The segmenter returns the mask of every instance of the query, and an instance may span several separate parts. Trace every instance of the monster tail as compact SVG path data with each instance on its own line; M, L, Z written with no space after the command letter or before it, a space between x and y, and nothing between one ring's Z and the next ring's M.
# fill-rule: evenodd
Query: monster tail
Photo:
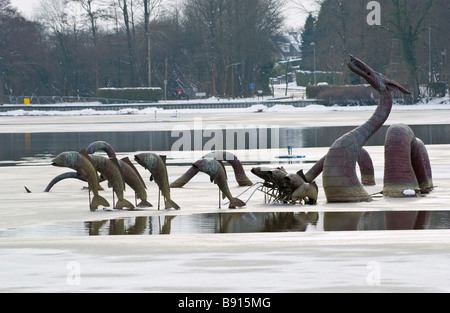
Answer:
M234 209L244 207L246 206L246 203L241 200L237 198L232 198L230 202L229 209Z
M181 209L178 204L177 205L174 201L170 200L167 200L166 198L165 205L165 209L168 210L172 208L176 210L180 210Z
M146 200L142 200L138 205L138 207L146 207L150 208L154 206L153 205L147 201Z
M99 195L97 195L92 199L91 206L91 211L93 211L97 210L99 206L110 207L110 205L108 201Z
M125 199L121 199L123 200L118 200L116 205L116 209L119 210L123 210L125 208L131 209L135 209L135 206L127 200Z

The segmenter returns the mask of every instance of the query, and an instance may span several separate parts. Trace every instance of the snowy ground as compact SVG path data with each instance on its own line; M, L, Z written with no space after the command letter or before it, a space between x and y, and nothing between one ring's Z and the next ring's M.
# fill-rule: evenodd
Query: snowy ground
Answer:
M142 216L186 215L223 212L218 209L216 188L205 175L198 175L186 188L173 190L172 198L183 207L179 212L166 212L153 209L135 212L88 212L86 192L81 190L82 184L75 181L61 182L48 195L41 192L52 178L65 170L52 167L44 159L41 164L33 163L0 168L2 189L0 196L0 232L13 229L19 230L26 236L18 237L0 237L0 292L252 292L446 292L450 291L450 270L447 265L450 260L450 230L350 232L334 232L312 231L306 233L187 235L153 236L106 236L102 237L70 236L50 232L45 236L33 234L34 227L45 225L51 230L53 225L70 222L80 222ZM194 117L201 117L203 126L235 124L276 125L299 127L311 125L359 125L373 113L368 109L330 109L321 107L314 110L275 111L263 113L226 111L197 113L181 112L177 118L166 112L155 121L144 115L75 116L0 116L0 132L93 131L169 129L179 124L192 125ZM243 212L264 212L279 211L306 212L373 211L448 210L450 182L450 145L428 146L434 173L435 191L427 197L407 199L376 198L372 203L348 204L326 204L320 176L317 182L320 188L319 204L313 207L264 205L263 194L256 193ZM395 108L387 124L398 122L413 124L450 124L450 108L444 105L437 110L429 110L429 104L427 108ZM368 147L376 169L377 186L368 188L369 193L381 191L384 161L383 147ZM327 147L295 151L315 161L326 153ZM157 194L154 183L148 183L149 174L140 168L141 173L148 185L151 202L155 203ZM171 182L187 170L186 166L171 166L168 170ZM307 170L312 163L285 165L290 173L302 168ZM232 194L240 194L244 189L238 187L229 172ZM28 187L34 193L25 194L24 186ZM111 198L110 193L105 190L104 197ZM120 156L133 156L132 152ZM249 173L251 165L244 167ZM257 181L256 177L249 174L251 179Z
M159 102L158 108L136 109L134 104L129 104L129 108L117 110L96 110L91 108L96 106L105 106L98 102L92 103L70 103L71 106L78 106L79 110L67 111L13 110L5 112L0 112L0 117L41 116L91 116L114 115L141 115L153 117L157 120L164 116L177 117L185 115L217 114L230 113L235 114L260 112L271 113L298 113L296 114L311 113L342 112L373 112L376 106L346 107L326 107L322 105L312 104L304 108L296 108L288 104L269 107L264 102L270 102L273 98L269 97L259 100L256 98L238 99L226 99L212 98L200 100L195 100L195 103L205 104L218 102L228 104L245 102L254 105L248 108L222 109L190 109L172 110L164 109L164 104L188 104L191 102L185 100L177 101ZM450 96L425 100L412 106L394 105L393 112L404 111L423 111L450 110ZM286 102L293 99L306 99L304 87L300 87L294 86L292 82L289 86ZM275 99L283 99L285 96L285 87L282 85L275 85ZM63 107L68 104L58 104ZM82 109L87 106L89 109Z
M26 112L22 110L0 113L0 133L68 132L111 131L133 131L170 130L180 126L192 129L197 121L201 127L208 128L221 127L225 129L228 124L236 127L249 125L255 127L266 126L291 127L352 126L360 125L369 118L375 110L375 106L351 107L327 107L320 105L310 105L304 108L297 108L287 105L280 105L270 108L263 105L256 105L249 108L235 109L191 109L172 111L173 110L153 109L138 110L131 108L119 111L106 111L84 110L68 112L60 111L56 112L38 111ZM394 105L392 112L386 124L404 123L411 125L444 124L450 124L450 101L446 98L409 106Z

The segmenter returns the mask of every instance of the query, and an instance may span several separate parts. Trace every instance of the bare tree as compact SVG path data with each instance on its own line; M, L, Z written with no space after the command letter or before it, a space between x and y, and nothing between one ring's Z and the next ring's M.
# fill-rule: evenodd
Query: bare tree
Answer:
M49 60L44 42L44 38L40 32L38 23L26 20L11 4L9 0L0 0L0 77L0 85L4 92L10 95L26 95L31 96L40 93L44 94L48 92L49 84Z
M135 87L139 79L138 74L136 67L135 48L134 41L132 35L130 23L130 13L128 7L128 0L117 0L118 5L122 11L123 15L124 24L126 32L128 49L129 54L130 76L132 86Z
M42 0L38 9L37 16L49 33L49 40L54 39L58 51L57 56L58 63L61 70L61 77L60 82L62 83L61 90L62 95L66 96L70 96L74 90L78 92L78 81L77 50L78 33L76 16L71 14L65 0Z
M151 74L151 48L150 27L150 13L148 0L144 0L144 16L145 22L144 20L145 36L147 44L147 67L148 83L148 87L152 87Z
M266 89L266 78L262 79L267 73L267 63L271 62L275 47L273 39L282 25L282 18L281 13L284 1L276 0L236 0L232 1L220 0L190 0L185 3L184 14L185 18L184 27L190 39L188 53L191 60L193 70L198 71L197 79L204 85L208 87L210 94L215 95L217 85L220 89L220 94L235 95L236 90L240 90L239 96L244 96L250 94L249 83L255 83L257 88Z
M162 5L162 0L144 0L144 24L146 43L147 70L148 82L148 87L152 87L152 83L151 74L152 70L151 55L151 38L150 25L152 13L153 13Z
M93 45L94 46L93 53L94 63L95 77L95 81L96 93L99 87L100 76L99 71L98 41L98 21L102 19L106 19L110 18L110 14L108 12L108 6L106 0L65 0L68 2L74 2L80 5L84 12L87 18L88 27L92 35Z
M308 15L313 15L313 16L317 15L321 5L324 0L311 0L307 1L303 0L291 0L293 1L289 1L289 3L292 8L297 10L303 14Z
M410 76L410 83L413 90L414 100L419 99L419 87L418 68L416 56L416 44L420 34L427 29L424 24L426 18L433 5L433 0L428 0L424 5L419 7L419 2L423 5L422 1L411 3L411 1L401 0L392 0L394 8L391 18L388 22L392 27L385 28L394 35L393 36L399 39L401 44L401 49L403 57L407 65ZM419 18L417 19L412 18L418 14Z

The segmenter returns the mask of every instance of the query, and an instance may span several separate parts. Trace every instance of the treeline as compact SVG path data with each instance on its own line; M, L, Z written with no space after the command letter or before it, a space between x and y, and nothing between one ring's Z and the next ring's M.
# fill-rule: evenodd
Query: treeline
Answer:
M268 82L273 66L273 57L277 48L274 38L281 28L283 0L186 0L181 3L158 0L43 0L32 22L21 16L8 0L0 0L0 96L45 95L84 97L95 96L99 87L162 87L167 81L168 97L174 97L178 89L205 92L209 95L241 97L251 94L249 84L254 82L259 89L268 88Z
M413 91L416 101L419 97L419 85L426 84L430 81L430 56L431 58L431 79L432 83L446 81L450 76L448 58L450 51L449 21L450 5L449 0L379 0L381 24L370 26L367 21L367 17L372 11L367 9L368 1L340 0L323 0L317 17L310 15L307 21L302 35L303 69L308 70L313 70L314 47L316 51L316 69L322 71L343 71L346 83L360 83L360 78L350 73L346 67L348 60L348 54L352 54L365 61L375 69L384 73Z

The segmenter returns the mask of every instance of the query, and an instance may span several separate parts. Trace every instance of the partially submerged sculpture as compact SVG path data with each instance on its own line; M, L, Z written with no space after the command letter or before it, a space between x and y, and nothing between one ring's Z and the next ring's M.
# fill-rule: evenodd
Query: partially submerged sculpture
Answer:
M426 194L433 190L433 182L430 161L427 151L424 144L420 139L416 138L413 132L409 126L402 124L396 124L389 128L386 136L385 153L385 164L384 187L383 192L384 196L394 197L413 196L417 194Z
M142 201L136 207L152 207L152 205L147 199L147 188L143 179L139 172L131 162L128 157L127 157L117 160L124 180L126 184L130 186L135 192L136 197ZM88 146L86 150L89 154L93 154L98 151L104 151L111 159L116 159L116 153L113 147L108 143L104 141L97 141L92 143Z
M318 187L314 181L323 171L323 185L328 202L349 202L372 201L371 197L364 189L362 185L375 185L373 164L369 154L363 147L369 138L379 130L389 117L392 107L391 91L397 90L409 95L407 90L383 75L374 71L361 61L351 56L349 67L352 71L364 78L380 93L380 102L373 116L364 124L336 140L326 155L305 174L301 171L290 175L282 168L253 168L252 173L264 180L264 186L272 190L269 194L275 201L294 204L298 202L308 204L316 204L318 196ZM430 160L424 144L407 125L399 124L390 127L386 137L384 195L391 197L413 196L429 192L434 189ZM99 181L94 164L109 161L115 164L109 168L115 170L108 179L111 184L115 177L121 176L118 169L122 171L123 180L133 188L142 200L141 204L152 206L146 200L145 184L135 167L128 158L117 161L113 147L104 142L96 142L87 147L90 153L100 150L105 151L110 158L90 156L84 151L63 153L53 160L53 165L72 168L78 172L61 174L52 181L47 188L49 190L55 183L68 178L84 179L89 182L89 189L95 193L90 208L95 211L100 205L109 206L108 202L98 195ZM237 157L226 152L213 152L192 165L191 169L171 186L181 187L200 171L207 173L230 201L230 209L245 206L245 202L233 197L228 189L226 173L219 160L226 160L232 164L236 174L236 179L242 187L252 185ZM151 173L166 199L166 208L181 208L171 200L166 164L159 155L150 153L135 155L135 160ZM120 191L118 208L134 206L124 199L122 187L124 183L117 179L118 184L116 189ZM358 163L361 171L361 183L356 174L356 163ZM129 180L125 174L130 174Z
M56 184L63 180L68 179L77 179L86 182L88 181L81 175L77 172L66 172L68 173L64 173L57 176L50 182L44 191L45 192L50 192L50 191L53 187Z
M372 159L371 159L370 155L366 149L362 148L357 162L360 168L361 180L362 185L367 186L372 186L376 185L375 178L374 168ZM325 159L324 157L312 167L305 175L307 181L312 181L316 178L323 172L323 168Z
M125 183L131 187L135 192L136 197L142 201L136 206L141 208L148 207L154 207L147 199L147 193L146 189L147 189L146 185L141 176L136 168L132 163L128 157L118 160L119 164Z
M251 180L247 176L239 159L233 154L229 152L225 151L214 151L202 157L204 158L213 158L219 161L227 161L233 168L235 174L236 180L241 187L246 186L252 186L253 184ZM172 188L181 188L185 186L194 176L198 174L199 169L192 167L178 179L169 186Z
M118 196L118 200L114 207L116 209L121 210L125 208L134 209L134 205L124 198L124 192L126 187L118 161L116 158L108 158L101 156L93 155L89 155L91 161L97 171L102 174L102 176L108 180L108 187L112 188L114 193Z
M70 168L74 170L82 176L88 181L89 185L89 191L93 192L94 196L90 202L90 210L93 211L97 210L99 206L109 207L110 205L107 200L99 195L99 182L97 172L94 167L90 159L85 150L81 152L66 152L62 153L55 158L52 162L53 166Z
M108 143L104 141L98 141L91 143L86 149L87 153L89 154L93 154L98 151L103 151L111 158L116 158L116 154L114 148Z
M111 160L117 160L124 182L128 185L135 191L135 198L141 200L140 204L135 203L138 208L152 207L152 205L147 199L147 194L146 190L147 188L140 174L136 168L131 162L128 157L118 160L116 158L116 154L114 148L108 143L104 141L98 141L92 143L87 147L86 152L89 154L93 154L96 152L101 150L107 153ZM66 179L77 179L83 181L88 181L80 173L74 172L69 172L58 175L50 182L44 192L50 192L54 185ZM104 179L103 177L99 177L100 184ZM99 185L99 191L104 189ZM132 207L127 204L130 208Z
M314 181L323 171L323 184L328 203L372 201L371 197L365 190L362 185L375 185L373 164L369 154L363 147L369 139L379 130L389 117L392 107L392 99L391 92L396 90L406 94L411 94L405 88L381 74L374 71L367 65L351 55L351 61L348 65L351 70L368 81L380 94L380 101L374 114L367 122L335 141L326 155L305 174L301 171L296 174L288 174L282 169L271 169L255 168L251 171L259 177L265 180L264 185L271 190L268 194L273 197L279 202L290 203L302 202L314 204L317 199L318 189ZM421 140L416 138L411 129L405 125L399 124L391 126L386 136L384 195L392 197L414 196L418 193L428 193L433 189L432 174L429 158L425 146ZM361 173L361 183L356 173L356 166L358 162ZM285 184L279 179L284 176Z
M150 171L151 175L150 181L155 180L165 200L165 209L168 210L172 208L176 210L180 210L180 206L171 199L170 188L168 178L167 168L164 161L160 156L153 153L144 153L135 155L135 161L146 169Z
M288 174L286 170L282 167L278 168L273 168L257 167L252 169L252 173L260 178L264 179L263 188L264 186L263 192L270 198L269 202L292 204L301 203L313 205L317 203L318 197L318 187L316 183L307 179L302 170L294 174Z
M319 162L323 162L323 185L328 202L349 202L372 201L371 197L364 189L356 174L356 163L360 157L362 148L370 137L376 133L388 119L392 108L392 99L391 92L397 90L407 94L411 94L405 88L381 74L374 71L367 65L351 55L351 61L348 65L353 72L366 79L369 84L379 92L380 98L378 106L372 117L364 124L336 140L325 157ZM309 171L306 175L311 181L317 177L317 166L313 175Z
M226 173L223 166L220 162L215 159L210 159L204 158L194 163L192 167L196 169L209 175L212 183L213 181L219 188L222 193L224 199L227 198L230 202L229 209L234 209L244 207L246 206L246 203L239 199L233 197L230 191L228 186Z

